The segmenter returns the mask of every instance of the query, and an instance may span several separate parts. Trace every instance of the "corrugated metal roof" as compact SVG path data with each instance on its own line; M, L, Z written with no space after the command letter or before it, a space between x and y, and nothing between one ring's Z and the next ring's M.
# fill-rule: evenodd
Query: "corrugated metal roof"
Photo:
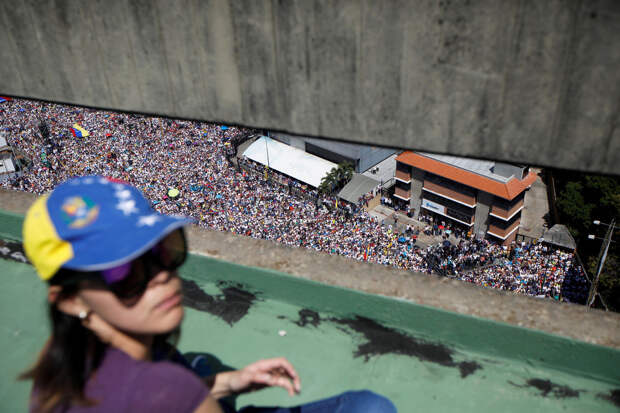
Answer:
M560 224L556 224L550 229L546 231L543 235L543 240L548 243L572 250L576 249L576 243L574 239L566 226Z
M373 189L380 185L380 182L372 178L362 175L363 174L354 173L353 177L349 183L338 193L338 196L343 199L354 204L358 201L359 197L369 192Z

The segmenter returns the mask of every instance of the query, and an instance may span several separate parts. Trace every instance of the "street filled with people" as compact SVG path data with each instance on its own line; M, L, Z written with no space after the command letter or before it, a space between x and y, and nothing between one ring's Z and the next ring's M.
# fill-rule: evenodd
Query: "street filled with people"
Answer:
M29 161L21 177L2 182L2 187L39 194L49 192L58 184L72 177L95 174L127 182L140 188L158 212L192 216L201 227L267 240L417 272L432 273L456 278L482 286L574 302L582 302L588 289L587 281L573 254L542 243L521 243L506 247L484 239L478 239L456 228L452 229L452 243L447 237L428 247L420 248L415 241L420 230L446 236L444 226L421 224L420 228L386 225L362 208L369 198L363 197L356 206L331 197L323 197L312 187L247 160L235 156L237 143L258 132L244 128L78 107L20 99L11 99L0 104L0 128L17 156Z

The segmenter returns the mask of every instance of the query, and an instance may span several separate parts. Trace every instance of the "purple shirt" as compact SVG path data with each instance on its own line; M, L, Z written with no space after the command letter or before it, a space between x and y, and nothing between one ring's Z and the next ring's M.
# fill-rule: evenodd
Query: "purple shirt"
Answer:
M99 402L93 406L73 406L66 412L73 413L119 412L141 412L156 413L173 412L190 413L194 411L209 394L209 390L199 377L189 370L177 364L167 361L151 362L135 360L122 351L109 347L100 366L86 386L86 394L89 399Z

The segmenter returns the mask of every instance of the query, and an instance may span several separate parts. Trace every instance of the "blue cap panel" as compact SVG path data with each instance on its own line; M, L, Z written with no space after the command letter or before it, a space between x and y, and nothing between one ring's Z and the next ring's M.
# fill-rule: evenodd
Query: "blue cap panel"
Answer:
M74 251L74 257L63 266L70 268L87 271L99 270L124 263L138 256L171 231L192 221L187 219L160 214L152 209L140 191L130 185L111 181L101 176L88 176L70 180L57 187L48 198L47 206L50 218L60 238L70 243Z

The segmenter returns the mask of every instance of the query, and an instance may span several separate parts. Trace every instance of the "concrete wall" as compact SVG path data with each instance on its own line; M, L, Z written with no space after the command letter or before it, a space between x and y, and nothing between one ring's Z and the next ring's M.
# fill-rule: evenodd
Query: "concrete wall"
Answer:
M489 214L494 197L494 196L486 192L482 191L478 191L476 206L475 210L474 225L473 232L478 236L482 238L486 238L486 233L488 229Z
M411 167L412 174L411 172L410 207L414 213L414 217L417 219L421 211L422 200L423 196L423 190L425 175L425 171L415 167Z
M92 106L217 121L388 146L620 174L620 46L620 2L613 0L439 0L384 1L364 0L291 0L287 1L197 0L23 0L0 4L0 93Z

